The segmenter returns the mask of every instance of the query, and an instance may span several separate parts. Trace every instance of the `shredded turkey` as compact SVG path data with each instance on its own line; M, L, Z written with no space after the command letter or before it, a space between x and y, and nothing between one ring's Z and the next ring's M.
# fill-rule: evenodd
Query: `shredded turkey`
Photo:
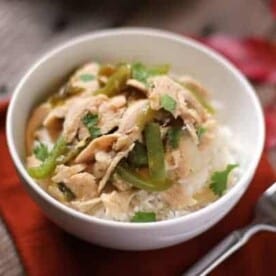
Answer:
M29 118L28 123L26 129L26 139L25 137L26 143L26 149L27 155L31 154L33 145L35 132L42 124L44 120L47 116L50 111L50 105L47 103L43 103L33 110L31 117Z
M131 87L136 88L138 90L142 91L143 93L147 93L147 89L144 83L142 83L142 82L135 79L129 79L126 84Z
M78 200L74 201L71 202L71 206L75 209L81 212L86 213L92 213L95 208L100 204L102 203L102 200L99 198L95 198L90 200L82 201Z
M70 177L82 171L86 168L86 165L84 164L76 164L78 165L69 166L61 165L57 166L55 174L52 178L52 181L56 183L60 183L62 182L66 183Z
M107 100L107 98L103 96L99 95L101 96L94 96L89 98L85 97L76 99L69 105L68 111L63 125L63 134L69 144L73 140L82 124L81 120L85 114L85 113L89 112L96 113L100 105Z
M90 63L83 66L83 67L76 71L76 72L71 78L69 82L70 86L74 89L78 89L82 91L85 94L93 93L95 91L99 88L99 84L97 79L97 75L99 70L99 64L95 63Z
M73 175L64 182L68 188L72 191L75 196L79 199L85 200L97 197L98 193L97 191L97 187L95 179L95 177L89 173L85 172L81 172Z
M103 203L105 210L106 216L119 220L125 220L125 217L127 217L129 207L131 200L134 195L135 194L131 191L119 192L114 191L109 194L103 193L100 197Z
M118 164L123 158L127 157L129 152L133 149L134 145L133 143L127 150L119 152L113 159L110 164L104 176L99 183L98 191L101 192L104 187L109 179L112 173Z
M80 163L88 161L93 159L96 152L101 151L107 151L107 150L112 148L114 142L118 139L120 135L118 134L110 134L108 135L101 136L97 138L96 138L90 142L88 146L76 157L75 161L76 163Z

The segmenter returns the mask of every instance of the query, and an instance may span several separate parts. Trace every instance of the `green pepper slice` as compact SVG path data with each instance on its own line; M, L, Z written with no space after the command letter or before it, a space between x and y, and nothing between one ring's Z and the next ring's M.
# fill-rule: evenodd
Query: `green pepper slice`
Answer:
M125 86L126 82L130 77L131 73L131 69L129 65L122 65L118 67L118 68L109 78L106 84L103 88L98 89L94 94L94 95L103 94L109 97L111 97L119 93L121 89Z
M121 162L116 169L116 173L124 180L130 183L135 187L149 191L162 191L167 189L172 185L171 181L167 177L165 167L164 149L161 137L160 128L158 124L151 122L146 125L145 130L145 136L147 152L149 171L149 175L145 177L138 174L137 171L131 169L125 162Z
M210 114L214 114L215 112L215 110L211 104L203 97L202 96L198 90L194 87L190 86L191 85L181 83L181 85L190 91L197 100Z
M138 119L136 123L138 127L141 131L145 128L146 124L152 121L153 121L154 117L156 113L156 111L152 109L151 108L149 105L145 105L145 107L141 110L140 110L141 112L138 117Z
M146 125L144 133L145 135L145 139L147 151L148 160L149 172L151 179L153 180L161 183L166 181L165 158L164 153L164 149L161 137L160 127L158 123L151 122Z
M29 173L31 177L38 179L43 179L49 177L54 171L56 167L57 163L57 159L63 154L64 154L67 149L67 144L64 138L60 137L57 141L49 155L41 165L37 167L32 167L28 169L28 173Z
M150 191L162 191L167 189L171 186L171 182L167 179L164 181L159 183L149 178L143 177L127 166L127 164L123 162L122 162L116 167L116 172L121 178L127 182L131 183L134 187L145 190Z

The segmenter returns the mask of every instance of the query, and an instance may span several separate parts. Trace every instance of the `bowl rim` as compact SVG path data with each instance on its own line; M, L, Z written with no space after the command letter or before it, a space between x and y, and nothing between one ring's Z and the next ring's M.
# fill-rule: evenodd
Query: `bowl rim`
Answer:
M146 229L160 228L174 225L180 223L187 223L213 211L223 206L230 198L239 193L241 187L246 186L242 193L248 188L250 182L246 185L246 181L254 172L259 162L263 150L265 133L264 118L260 102L252 87L240 71L220 54L191 38L187 37L167 31L150 28L139 28L127 27L123 28L107 29L93 32L79 36L61 44L53 49L47 52L38 59L23 76L16 87L13 94L8 108L6 124L6 131L8 146L13 161L18 171L25 181L28 186L45 201L60 211L64 212L68 215L90 223L94 223L115 228ZM99 218L80 212L69 207L56 200L38 185L35 180L31 178L20 159L15 147L12 131L13 110L16 108L17 98L20 93L22 87L28 79L32 77L33 72L40 66L66 49L87 41L109 36L121 36L124 35L140 35L160 38L173 41L181 44L185 44L200 51L209 56L228 69L238 80L244 87L248 95L252 100L258 120L256 125L259 132L260 137L257 143L256 153L250 162L248 170L243 173L238 181L234 186L230 188L228 192L209 205L183 216L177 217L171 219L153 222L144 223L126 222L116 221Z

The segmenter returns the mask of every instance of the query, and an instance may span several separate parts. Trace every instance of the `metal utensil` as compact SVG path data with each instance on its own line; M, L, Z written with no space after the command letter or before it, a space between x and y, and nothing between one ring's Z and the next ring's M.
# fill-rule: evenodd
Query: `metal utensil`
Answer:
M248 241L251 236L258 232L263 230L268 231L276 232L276 182L271 187L266 190L259 199L257 203L255 214L255 218L251 224L239 230L234 231L228 236L224 239L216 246L206 255L200 260L196 263L187 271L182 275L187 276L203 276L209 273L223 261Z

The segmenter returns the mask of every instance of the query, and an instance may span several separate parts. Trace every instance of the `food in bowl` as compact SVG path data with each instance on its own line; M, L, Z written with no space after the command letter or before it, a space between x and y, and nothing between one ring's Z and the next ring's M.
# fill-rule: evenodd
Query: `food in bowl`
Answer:
M140 63L100 64L92 62L81 66L59 90L35 108L30 116L26 130L26 164L29 173L43 189L59 201L70 207L87 214L105 219L120 221L145 222L169 219L190 213L211 203L221 196L237 181L238 175L237 164L231 132L227 127L219 124L215 116L215 110L209 98L209 93L205 87L191 76L171 74L168 65L148 67Z

